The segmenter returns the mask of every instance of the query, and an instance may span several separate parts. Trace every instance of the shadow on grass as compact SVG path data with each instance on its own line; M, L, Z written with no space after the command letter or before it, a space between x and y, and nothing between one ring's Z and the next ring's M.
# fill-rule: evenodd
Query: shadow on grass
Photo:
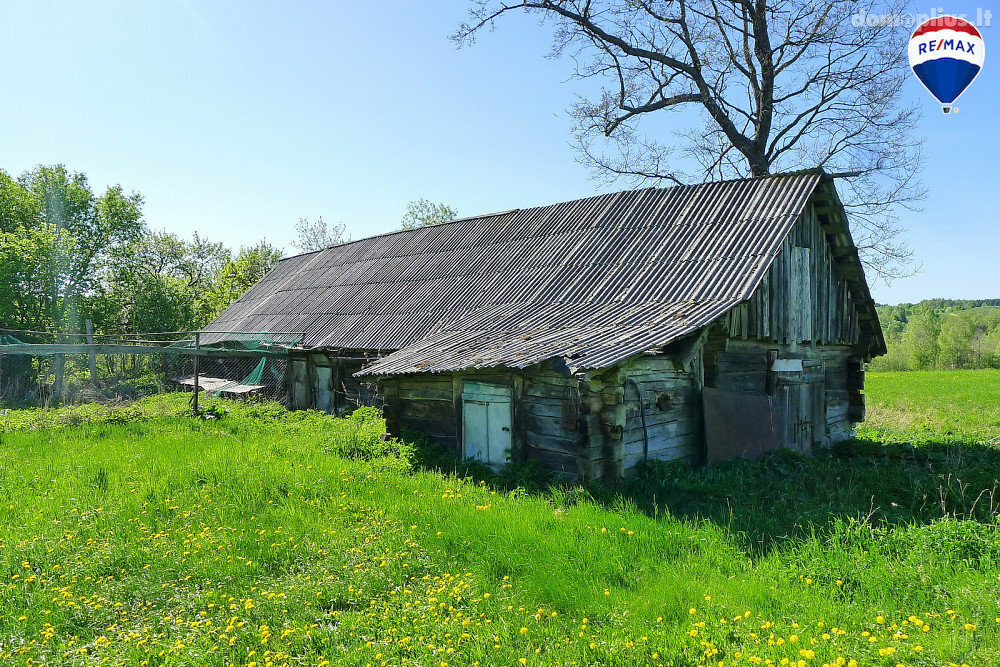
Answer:
M470 477L506 492L518 488L547 498L555 504L571 504L583 498L616 509L628 504L653 517L669 515L691 521L709 521L726 529L749 555L759 556L784 543L813 535L826 536L838 520L861 520L875 525L926 524L946 516L994 524L1000 514L1000 449L987 444L966 442L911 444L863 438L848 441L808 458L784 450L758 460L739 459L708 467L693 467L685 463L652 461L641 465L623 481L574 484L559 481L533 464L514 464L498 474L474 462L462 461L419 436L411 436L416 448L417 467Z

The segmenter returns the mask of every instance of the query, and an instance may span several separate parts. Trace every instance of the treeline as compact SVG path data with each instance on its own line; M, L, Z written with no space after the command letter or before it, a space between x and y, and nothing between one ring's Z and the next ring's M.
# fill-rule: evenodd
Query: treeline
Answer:
M282 251L265 242L235 250L195 234L191 239L147 228L142 215L143 196L116 185L95 194L85 175L57 166L40 166L15 178L0 170L0 328L65 333L82 333L85 320L92 320L96 333L108 334L189 330L201 328L263 276L279 259Z
M143 196L115 185L95 194L85 174L68 170L63 165L39 166L15 178L0 169L0 329L27 330L66 334L83 333L85 320L92 320L96 334L111 334L186 331L202 328L260 279L281 258L283 250L264 241L237 250L195 234L189 239L147 227L142 215ZM344 223L327 224L320 217L314 221L301 218L295 226L297 237L292 244L300 251L317 250L347 240ZM446 204L420 199L410 202L400 222L401 229L440 223L457 217L457 211Z
M870 368L874 370L910 370L1000 368L1000 299L969 300L928 299L915 304L879 305L877 309L887 344L888 354L873 361Z

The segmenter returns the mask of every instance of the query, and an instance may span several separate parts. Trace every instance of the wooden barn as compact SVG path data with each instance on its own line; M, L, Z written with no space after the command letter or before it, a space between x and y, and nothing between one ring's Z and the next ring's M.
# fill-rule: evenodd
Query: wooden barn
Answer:
M511 460L535 460L554 471L585 478L620 475L643 459L711 461L784 447L805 453L851 436L854 424L864 419L864 362L885 352L885 343L845 213L830 176L813 172L699 185L629 191L536 208L513 210L376 236L285 259L207 328L219 331L302 331L302 344L293 350L287 378L293 406L336 411L352 400L382 404L391 434L417 430L459 453L498 467Z

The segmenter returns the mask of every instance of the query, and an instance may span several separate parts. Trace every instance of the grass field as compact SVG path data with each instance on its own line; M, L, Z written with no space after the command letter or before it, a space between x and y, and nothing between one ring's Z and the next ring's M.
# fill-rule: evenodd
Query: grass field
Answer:
M986 441L1000 443L1000 370L969 370L965 371L938 371L869 373L866 384L870 411L868 422L861 432L872 437L910 441L946 442L955 441Z
M229 414L204 421L183 416L183 397L161 397L131 408L8 412L0 425L0 663L67 665L509 665L530 664L817 665L1000 665L1000 537L998 531L1000 452L988 443L996 438L994 374L961 374L889 374L869 377L871 422L858 440L808 460L788 455L697 470L675 465L654 466L616 487L550 487L528 469L498 479L450 463L420 447L381 441L382 421L369 411L342 420L311 413L284 413L279 407L229 404Z

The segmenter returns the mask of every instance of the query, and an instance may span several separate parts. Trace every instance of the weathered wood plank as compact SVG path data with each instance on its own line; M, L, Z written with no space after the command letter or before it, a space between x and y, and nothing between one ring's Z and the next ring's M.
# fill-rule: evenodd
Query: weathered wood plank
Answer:
M457 425L452 421L444 421L430 417L422 417L411 414L403 413L398 413L397 421L404 427L423 432L429 435L442 436L457 437Z
M537 461L548 470L559 472L574 476L578 475L578 458L574 455L561 453L534 448L529 448L527 455L527 459Z
M526 427L529 431L549 436L561 437L575 441L576 437L576 432L567 430L562 427L561 422L558 418L546 417L541 417L529 413L524 416Z
M451 401L453 397L453 387L450 379L444 382L413 384L407 383L402 383L398 389L398 396L403 399L418 400L432 400Z
M580 452L580 448L578 444L575 440L538 433L528 429L526 432L526 442L529 449L538 449L577 456Z
M526 397L553 398L561 399L571 397L578 393L576 385L559 385L537 382L533 380L526 380L524 386L524 393Z
M396 402L397 408L401 416L435 419L443 422L454 423L455 420L451 400L413 400L400 398Z

